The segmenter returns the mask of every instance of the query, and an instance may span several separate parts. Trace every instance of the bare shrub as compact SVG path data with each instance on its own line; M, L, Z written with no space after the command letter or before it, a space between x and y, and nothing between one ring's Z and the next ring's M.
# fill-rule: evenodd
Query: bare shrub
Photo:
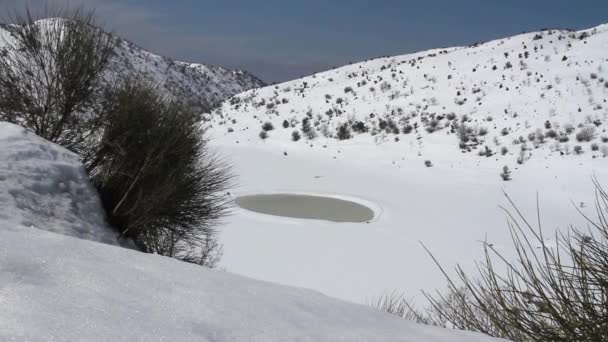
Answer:
M511 180L511 172L508 167L508 166L504 165L502 171L500 175L501 177L504 181L508 181Z
M91 141L101 128L103 119L98 111L94 109L102 84L101 75L114 48L114 38L96 26L92 11L77 9L72 11L64 10L48 10L40 18L34 15L27 7L24 15L15 14L12 20L15 25L5 27L11 33L2 43L0 63L0 120L19 124L45 139L59 144L85 157L90 157L89 152ZM66 18L47 20L43 23L37 21L43 18Z
M596 219L592 219L579 211L589 223L585 229L570 228L567 232L558 232L552 236L550 243L542 228L539 208L534 223L527 220L507 194L507 198L511 206L510 210L505 209L516 255L515 261L506 257L488 241L483 244L485 258L478 266L478 271L475 276L466 273L460 266L456 266L456 277L451 277L435 257L431 256L448 281L447 294L425 295L431 306L429 316L447 321L448 327L479 332L516 341L605 341L608 328L608 281L608 195L594 178L596 189ZM446 306L446 298L457 298ZM464 288L467 295L462 295Z
M301 137L300 134L297 130L294 130L292 133L292 140L295 142L299 141Z
M337 130L337 138L340 140L347 140L352 138L350 126L348 123L344 123L340 125L339 126Z
M588 127L583 128L576 134L576 138L578 142L589 142L594 139L595 135L595 129L592 125Z
M266 122L262 125L262 130L267 132L268 131L274 130L274 127L272 123L268 121Z
M219 244L214 243L214 228L228 211L230 202L226 191L231 184L232 175L229 167L210 150L203 130L199 125L199 116L181 101L166 98L159 94L156 87L139 79L128 77L116 88L106 94L102 103L107 119L100 147L93 162L88 165L91 176L99 191L110 222L122 236L133 239L142 251L164 255L212 267L219 256Z

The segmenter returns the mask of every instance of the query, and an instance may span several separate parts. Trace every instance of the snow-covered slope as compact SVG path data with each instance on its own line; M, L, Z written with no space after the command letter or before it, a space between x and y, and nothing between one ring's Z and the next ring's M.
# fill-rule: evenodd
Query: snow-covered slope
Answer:
M338 139L339 126L346 122L356 141L369 142L371 134L375 143L399 144L405 150L427 155L426 150L437 144L444 144L455 153L460 153L458 126L464 126L467 132L462 151L480 150L491 155L507 147L503 160L526 159L532 154L545 155L559 151L569 154L578 143L575 134L588 127L596 132L590 140L581 142L583 152L590 152L590 143L599 143L608 111L608 24L578 32L552 30L525 34L468 47L439 49L401 56L377 59L344 67L286 83L245 92L227 101L209 117L218 135L225 135L230 140L258 139L263 122L271 122L276 129L269 133L269 140L290 141L294 130L302 131L302 122L306 117L319 139L316 145L335 144L326 140ZM602 154L599 149L586 156Z
M210 270L168 258L146 254L33 229L13 231L0 228L0 341L215 341L353 341L466 342L499 341L477 334L440 329L407 322L366 307L339 301L311 291L260 282L223 272Z
M105 75L108 80L118 79L134 72L144 72L151 80L160 85L171 94L182 96L189 99L204 108L212 108L224 100L238 93L265 85L263 81L246 71L242 70L230 70L222 67L203 64L180 62L149 52L130 42L115 36L116 46ZM9 32L11 25L0 25L0 48L6 39L11 39ZM41 27L62 22L56 19L46 19L37 22Z
M28 229L36 228L76 237L110 244L119 245L116 236L105 221L105 215L96 191L90 182L88 176L76 155L56 145L51 143L16 125L0 122L0 230L13 229Z
M239 177L239 187L232 192L236 196L260 193L305 193L339 195L370 202L379 208L376 219L366 224L335 223L274 217L236 209L221 232L224 251L222 266L230 271L269 281L315 289L332 296L362 303L387 291L399 290L414 298L421 289L432 290L444 288L445 280L419 243L429 247L446 268L460 262L465 270L475 272L474 260L482 260L481 241L489 241L507 257L513 254L504 212L497 205L506 205L503 190L509 193L524 213L534 218L538 194L544 229L565 229L570 224L586 224L572 203L593 217L593 185L590 177L595 174L603 184L608 178L608 135L605 131L608 106L608 25L580 32L552 31L524 34L475 46L441 49L359 63L282 84L238 94L208 116L215 145L231 160ZM350 120L358 129L367 129L368 133L353 133L353 139L336 140L338 125ZM302 132L302 120L308 117L317 137L309 140ZM274 126L266 140L259 139L262 124L268 121ZM466 141L461 148L458 128L466 114ZM590 141L578 142L576 135L588 127ZM510 170L511 181L502 181L503 166ZM302 138L294 143L291 132L298 131ZM572 152L580 144L582 154Z

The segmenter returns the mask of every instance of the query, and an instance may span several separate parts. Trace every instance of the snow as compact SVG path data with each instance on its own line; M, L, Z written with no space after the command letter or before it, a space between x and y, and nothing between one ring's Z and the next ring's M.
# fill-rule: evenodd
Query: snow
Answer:
M525 34L470 47L441 49L359 63L274 86L248 91L227 101L207 117L214 145L235 167L239 185L232 193L235 197L260 193L291 193L334 194L361 199L382 209L380 215L367 225L291 219L262 215L236 208L221 230L220 238L224 244L223 267L232 272L272 282L313 289L341 299L363 303L388 291L403 291L408 297L417 298L420 290L443 289L446 283L420 244L424 243L448 269L459 262L469 272L475 269L474 261L482 257L481 241L487 240L508 257L513 253L505 215L498 205L506 205L505 190L528 216L535 217L538 194L544 230L566 229L569 224L585 224L575 207L592 214L593 175L608 183L608 165L602 151L608 147L600 138L607 135L608 100L608 32L606 25L580 32L552 31ZM425 129L433 116L450 114L470 116L467 125L476 130L484 126L488 131L469 152L462 150L447 118L441 119L440 129L430 134ZM377 135L353 133L354 139L340 141L335 138L336 126L350 119L363 121ZM528 135L540 129L544 134L546 120L556 132L565 132L568 123L576 128L563 143L547 137L544 142L528 140ZM291 142L292 131L301 129L301 120L311 113L311 125L318 121L317 139ZM407 124L420 126L413 133L396 135L380 132L378 118L395 120L401 128ZM594 140L579 143L574 136L583 127L595 126ZM258 137L262 124L269 120L275 127L264 141ZM522 165L517 162L522 144L513 142L523 136L527 147ZM512 171L512 181L504 182L499 175L505 165ZM490 158L477 155L487 145L494 153ZM326 124L333 137L324 137L320 128ZM576 156L571 150L579 144L585 153ZM282 128L283 120L296 122L296 127ZM391 90L381 91L383 81L391 83ZM501 147L509 148L505 156L500 153ZM430 160L434 167L425 167L424 161ZM335 103L338 97L345 99L342 105ZM345 93L345 87L353 87L354 92ZM460 106L455 98L468 100ZM513 64L511 69L504 69L507 61ZM599 151L591 150L594 143L599 145ZM581 39L584 31L590 36Z
M136 252L130 250L33 229L25 230L9 230L0 227L0 334L0 340L55 341L266 341L396 341L427 342L438 341L487 342L495 340L478 334L447 330L411 323L367 307L332 299L316 292L266 283L219 271L214 271L168 258Z
M16 125L0 122L0 229L27 229L36 228L90 240L117 245L118 241L112 230L105 222L105 215L96 191L90 182L87 174L76 155L58 146L40 138L34 134Z

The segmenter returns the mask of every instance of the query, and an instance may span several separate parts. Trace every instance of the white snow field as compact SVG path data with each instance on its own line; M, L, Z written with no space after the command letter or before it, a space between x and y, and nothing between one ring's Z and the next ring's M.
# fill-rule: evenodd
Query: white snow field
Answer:
M97 195L75 155L14 125L0 122L0 341L334 341L488 341L495 340L478 334L461 332L430 327L407 322L365 306L343 302L313 291L271 284L162 257L119 247L110 228L106 225Z
M8 230L1 227L0 235L0 341L194 341L202 342L255 341L335 341L480 342L499 341L482 335L431 327L408 322L364 306L333 299L316 292L271 284L166 258L34 229L24 230Z
M28 229L37 228L89 240L118 245L116 235L106 223L105 218L97 192L90 182L86 172L81 164L78 156L57 145L53 144L18 126L0 121L0 229Z
M377 217L370 223L338 223L267 216L236 208L221 231L224 253L222 264L229 271L269 281L313 289L342 299L363 303L388 291L399 290L414 298L422 290L442 289L446 283L418 241L423 242L447 268L461 262L465 269L473 270L482 250L481 241L486 240L508 256L512 251L505 213L497 206L506 204L504 189L530 218L535 218L537 193L546 236L556 228L566 229L569 224L584 224L575 207L591 213L594 192L591 179L594 174L608 185L608 133L604 132L608 123L608 25L578 32L553 30L520 35L470 47L440 49L409 55L379 59L343 67L286 83L245 92L230 99L206 118L216 146L234 165L240 183L233 196L267 193L300 193L344 196L369 202L377 209ZM352 130L352 139L338 140L338 127L346 122L355 127L360 120L361 133ZM310 140L302 130L305 117L316 136ZM263 141L258 135L267 121L274 127ZM467 140L460 146L458 128L464 122ZM500 175L504 166L510 168L512 180L504 182ZM299 131L300 141L292 141L292 131ZM573 152L580 145L580 154Z

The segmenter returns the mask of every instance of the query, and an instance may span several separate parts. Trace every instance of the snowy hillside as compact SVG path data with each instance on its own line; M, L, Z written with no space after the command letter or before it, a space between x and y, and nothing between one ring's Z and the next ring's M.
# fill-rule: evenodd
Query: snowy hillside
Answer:
M262 81L246 71L240 70L231 70L218 66L174 61L168 58L149 52L126 40L116 37L116 48L111 58L106 76L109 79L116 79L136 71L143 72L155 82L161 85L170 93L191 99L194 103L207 108L212 108L227 98L244 91L265 85ZM0 25L0 47L6 39L10 39L10 25ZM37 21L37 25L44 25L56 18Z
M219 135L225 135L233 140L258 139L263 123L270 122L276 130L268 132L268 140L290 141L295 130L307 141L307 135L319 137L314 145L333 144L326 139L349 139L352 135L357 142L368 142L371 135L375 143L398 144L406 151L428 155L434 144L444 144L455 153L466 152L479 152L488 157L498 153L507 154L499 158L510 161L520 157L525 161L531 155L570 154L579 143L588 157L608 154L608 146L596 146L592 152L590 144L608 142L608 135L601 141L608 109L608 24L588 30L577 32L553 30L525 34L469 47L439 49L408 55L379 59L352 65L274 86L249 91L232 98L209 117ZM312 133L303 132L303 122L307 117ZM586 130L588 134L578 140L576 134Z
M604 185L608 182L608 133L604 132L608 123L608 25L576 33L553 30L515 36L471 47L448 48L354 64L290 82L238 94L207 117L217 148L234 164L240 186L232 192L235 197L261 193L298 193L345 196L377 207L375 220L361 224L292 219L258 214L237 208L221 232L224 251L222 266L232 272L279 283L311 288L342 299L363 303L387 291L402 291L409 297L416 297L421 289L443 289L445 281L419 243L423 242L447 268L460 262L467 271L475 271L474 260L481 260L481 241L488 241L508 257L513 252L504 212L497 207L505 204L504 189L531 219L535 215L537 194L547 237L556 228L565 229L570 224L585 224L575 207L592 214L594 189L590 178L595 174ZM338 140L339 126L348 121L341 137L350 139ZM509 182L500 175L506 165L509 171ZM267 139L259 138L266 122ZM311 140L301 128L310 126ZM293 142L294 130L300 139Z
M440 329L407 322L369 308L332 299L316 292L270 284L204 268L172 259L133 251L33 229L12 231L0 228L0 340L35 341L213 341L346 341L468 342L498 341L481 335Z
M88 176L77 155L40 138L34 134L16 125L0 122L0 230L13 229L28 230L36 228L89 240L118 245L115 233L105 222L105 215L96 191L90 182Z

